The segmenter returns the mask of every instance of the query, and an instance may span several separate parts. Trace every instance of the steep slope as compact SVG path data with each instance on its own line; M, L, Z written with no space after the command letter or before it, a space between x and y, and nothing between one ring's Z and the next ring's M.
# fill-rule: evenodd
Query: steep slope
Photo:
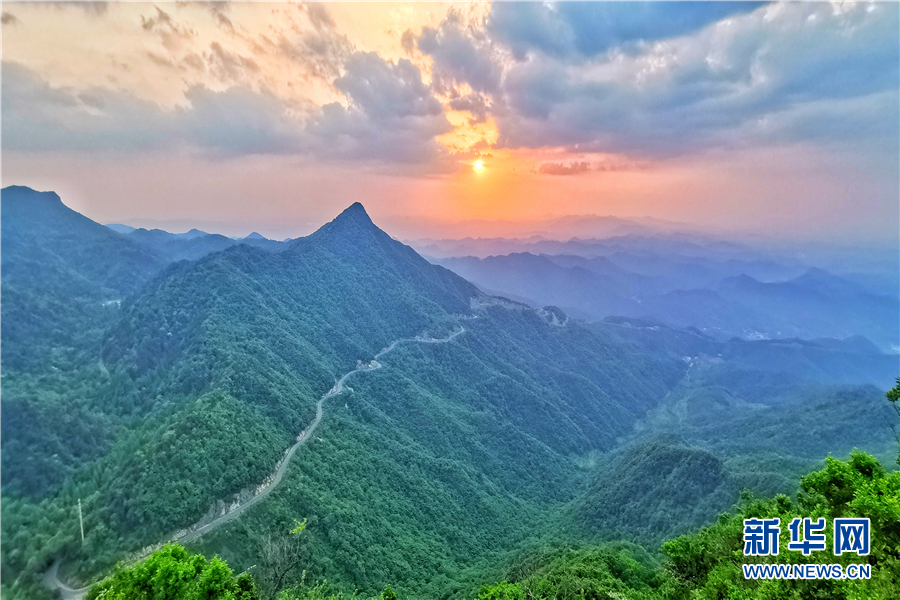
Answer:
M23 186L8 186L1 191L4 268L4 277L10 277L17 282L39 283L44 286L58 284L62 273L93 283L105 291L113 291L121 296L135 291L147 278L159 270L164 264L160 258L131 241L127 237L89 219L65 206L55 192L39 192Z
M273 254L241 244L192 263L176 264L123 307L123 315L104 345L102 356L111 370L124 370L131 378L142 381L164 368L168 392L188 394L228 380L230 389L245 389L264 394L270 389L267 402L296 402L297 389L274 391L280 382L297 380L314 387L303 389L311 400L336 375L343 372L358 360L374 354L388 340L419 334L424 328L448 327L453 313L469 312L470 300L478 294L473 285L432 264L376 228L360 205L355 205L310 237L297 240L283 253ZM265 384L256 379L266 375ZM279 378L268 377L277 371Z
M156 254L130 241L123 235L94 222L65 206L54 192L38 192L27 187L11 186L2 190L2 280L3 290L2 317L3 367L14 370L39 371L48 363L65 370L84 358L81 354L87 346L97 350L99 329L110 316L109 305L137 289L165 265L165 261Z

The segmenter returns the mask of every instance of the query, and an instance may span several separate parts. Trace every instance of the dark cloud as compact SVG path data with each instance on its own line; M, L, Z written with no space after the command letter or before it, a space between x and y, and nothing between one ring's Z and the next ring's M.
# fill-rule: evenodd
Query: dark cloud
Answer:
M14 24L19 22L19 20L16 16L9 12L3 11L0 17L0 22L4 25L10 24Z
M458 96L451 99L449 104L451 109L470 112L473 116L470 120L471 124L482 123L486 121L490 110L490 101L485 95L477 93L472 93L465 96Z
M753 2L651 2L576 2L532 3L504 2L494 3L487 24L487 29L493 39L506 45L520 61L530 52L540 52L554 57L595 56L611 49L641 42L652 42L689 34L727 17L756 10L764 4Z
M446 168L447 152L434 140L435 136L448 132L452 129L432 88L423 82L419 69L405 58L395 63L387 62L374 53L356 53L347 62L345 75L335 81L334 86L348 97L349 104L345 107L338 103L326 104L306 130L309 134L325 142L319 147L322 154L356 159L375 160L397 163L427 163L438 169Z
M542 174L561 176L574 175L588 172L592 169L588 162L573 162L566 164L559 162L550 162L542 164L537 171Z
M4 62L2 66L3 77L2 96L2 130L4 150L115 150L152 148L165 142L170 127L156 105L138 100L128 95L97 89L81 92L69 89L52 87L34 73L18 64Z
M440 91L448 91L454 85L465 82L475 91L489 93L498 89L502 73L502 68L497 60L490 40L483 30L465 23L459 12L451 9L437 29L425 27L417 41L419 50L433 59L433 76Z
M169 150L180 147L196 148L212 156L247 154L283 153L300 150L302 127L287 117L284 106L273 96L236 87L220 93L194 86L185 93L190 104L188 108L165 111L154 103L140 100L129 95L100 88L93 88L83 91L52 87L22 66L11 63L3 63L4 79L2 93L2 130L5 150L70 150L94 152Z
M401 35L401 45L404 50L408 55L412 55L416 49L417 45L416 38L415 34L409 28Z
M150 59L180 69L207 70L231 88L219 93L193 87L188 109L167 112L127 95L97 89L81 92L51 87L24 68L12 64L3 74L3 147L111 149L185 145L216 153L269 152L332 156L337 158L442 165L447 155L434 137L452 129L435 94L447 100L451 109L470 112L474 123L493 117L499 130L498 148L566 147L573 152L598 152L632 157L671 156L731 147L789 143L864 143L889 157L897 154L898 91L900 87L900 37L898 4L844 5L785 3L750 10L756 5L672 5L685 12L679 16L667 5L528 4L511 6L497 2L485 23L470 22L453 10L437 28L425 28L417 39L409 30L400 38L407 53L417 49L433 58L433 79L426 85L418 68L407 59L389 63L374 53L357 53L321 4L299 5L309 24L273 39L256 35L254 54L284 53L303 65L308 77L321 78L346 97L346 102L305 110L302 123L286 116L300 111L263 92L245 89L260 79L261 64L215 42L201 57L165 43L193 33L160 8L142 20L143 29L162 38L171 55L155 54ZM545 164L550 171L569 174L575 162Z
M304 141L302 126L288 116L284 105L279 99L265 92L256 92L244 87L235 87L223 92L214 92L201 86L194 86L185 94L190 103L190 109L176 113L174 118L181 136L192 145L213 154L237 155L260 154L288 154L303 151Z

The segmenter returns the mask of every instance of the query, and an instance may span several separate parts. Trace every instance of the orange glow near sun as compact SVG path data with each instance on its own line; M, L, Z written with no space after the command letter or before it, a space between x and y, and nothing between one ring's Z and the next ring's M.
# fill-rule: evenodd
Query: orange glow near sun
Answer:
M480 142L485 143L489 147L496 143L499 133L492 117L481 123L472 123L470 112L447 110L445 113L453 128L450 132L437 136L437 141L447 147L452 153L467 152L476 144Z

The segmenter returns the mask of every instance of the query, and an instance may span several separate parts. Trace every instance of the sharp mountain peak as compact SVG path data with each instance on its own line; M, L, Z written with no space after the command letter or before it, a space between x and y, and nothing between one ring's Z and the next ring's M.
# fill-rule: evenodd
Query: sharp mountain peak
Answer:
M375 225L361 203L355 202L338 215L335 219L319 228L310 238L315 239L321 239L325 237L333 237L345 240L354 239L359 240L382 236L390 237Z
M365 208L360 202L354 202L337 216L332 222L334 223L343 222L354 222L374 225Z

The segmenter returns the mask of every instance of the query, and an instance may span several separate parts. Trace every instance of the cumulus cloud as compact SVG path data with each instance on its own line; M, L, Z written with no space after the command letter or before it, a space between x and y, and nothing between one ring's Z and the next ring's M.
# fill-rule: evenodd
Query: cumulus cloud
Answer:
M767 7L723 21L686 37L655 43L635 53L614 52L590 59L574 59L561 50L533 53L528 61L512 64L503 76L502 97L504 110L494 115L499 129L499 147L565 146L580 152L591 151L653 155L671 155L717 147L829 138L837 142L869 135L896 145L896 108L900 62L898 55L897 4L855 5L840 12L830 5L789 4ZM885 101L868 103L876 112L852 111L856 99L885 96ZM549 10L541 5L528 5L530 11ZM591 10L592 4L583 4L578 10Z
M439 162L447 155L434 138L452 129L432 88L424 83L419 69L408 60L402 59L396 63L387 62L375 53L356 53L348 61L345 74L334 82L335 87L347 96L350 104L345 107L338 103L326 104L306 129L310 134L330 142L321 149L327 155L337 155L349 158L373 159L378 158L394 162L413 163L422 161Z
M482 29L466 22L458 11L451 10L438 28L425 27L418 39L417 44L420 51L433 59L433 77L440 92L448 92L454 85L464 82L477 92L493 92L499 87L502 70L490 39Z
M327 104L302 120L292 114L283 101L264 90L255 91L246 86L233 86L220 93L195 85L185 93L189 106L169 111L125 93L95 87L84 91L52 86L25 67L15 63L3 63L2 128L5 150L76 150L110 152L184 148L198 150L213 157L246 154L283 154L418 165L424 170L445 169L446 154L434 138L451 128L431 87L425 84L417 67L408 61L387 62L371 52L351 56L346 74L334 83L348 97L349 105Z
M443 116L443 108L434 95L431 88L423 82L419 68L408 60L402 59L395 63L387 62L374 52L356 53L346 64L346 74L334 82L335 87L351 99L351 108L358 108L374 119L383 120L408 116Z
M214 92L199 86L189 89L186 95L191 104L189 109L175 112L172 116L172 126L178 130L178 135L191 145L209 153L230 155L245 154L286 154L303 152L308 144L300 124L289 116L282 102L274 96L265 92L256 92L244 87L235 87L223 92Z
M582 153L595 152L636 159L704 152L722 148L784 144L864 144L896 152L900 61L897 4L840 4L652 3L494 3L486 18L470 17L452 9L438 26L402 33L401 46L414 60L429 56L432 70L428 79L411 60L388 61L374 53L358 52L322 4L305 3L285 8L284 25L257 33L217 31L217 41L204 41L186 24L175 22L187 14L144 7L141 28L162 41L162 47L144 50L141 56L176 72L190 90L184 109L166 110L128 94L95 88L84 91L52 87L24 67L10 65L3 75L3 127L6 147L133 148L181 144L216 153L263 152L314 154L337 158L442 165L448 157L435 137L451 130L445 109L470 112L472 124L494 119L500 148L564 147L577 162L547 163L538 169L548 174L575 174ZM342 102L318 106L294 93L314 77L328 99L344 95ZM228 5L207 5L213 15L226 16ZM196 82L228 88L214 93ZM4 12L3 23L15 23L15 16Z
M573 162L566 164L559 162L548 162L541 165L537 171L542 174L559 176L574 175L588 172L592 169L588 162Z
M486 28L493 38L509 47L519 60L523 60L529 52L539 52L556 57L592 57L611 49L641 42L651 42L688 34L730 16L755 10L763 4L755 2L612 2L596 3L578 2L528 3L494 3Z
M131 96L97 88L81 92L70 89L52 87L34 73L18 64L5 62L2 66L3 77L2 96L2 127L4 150L97 150L104 149L117 150L155 147L165 141L170 127L156 106L136 99Z

